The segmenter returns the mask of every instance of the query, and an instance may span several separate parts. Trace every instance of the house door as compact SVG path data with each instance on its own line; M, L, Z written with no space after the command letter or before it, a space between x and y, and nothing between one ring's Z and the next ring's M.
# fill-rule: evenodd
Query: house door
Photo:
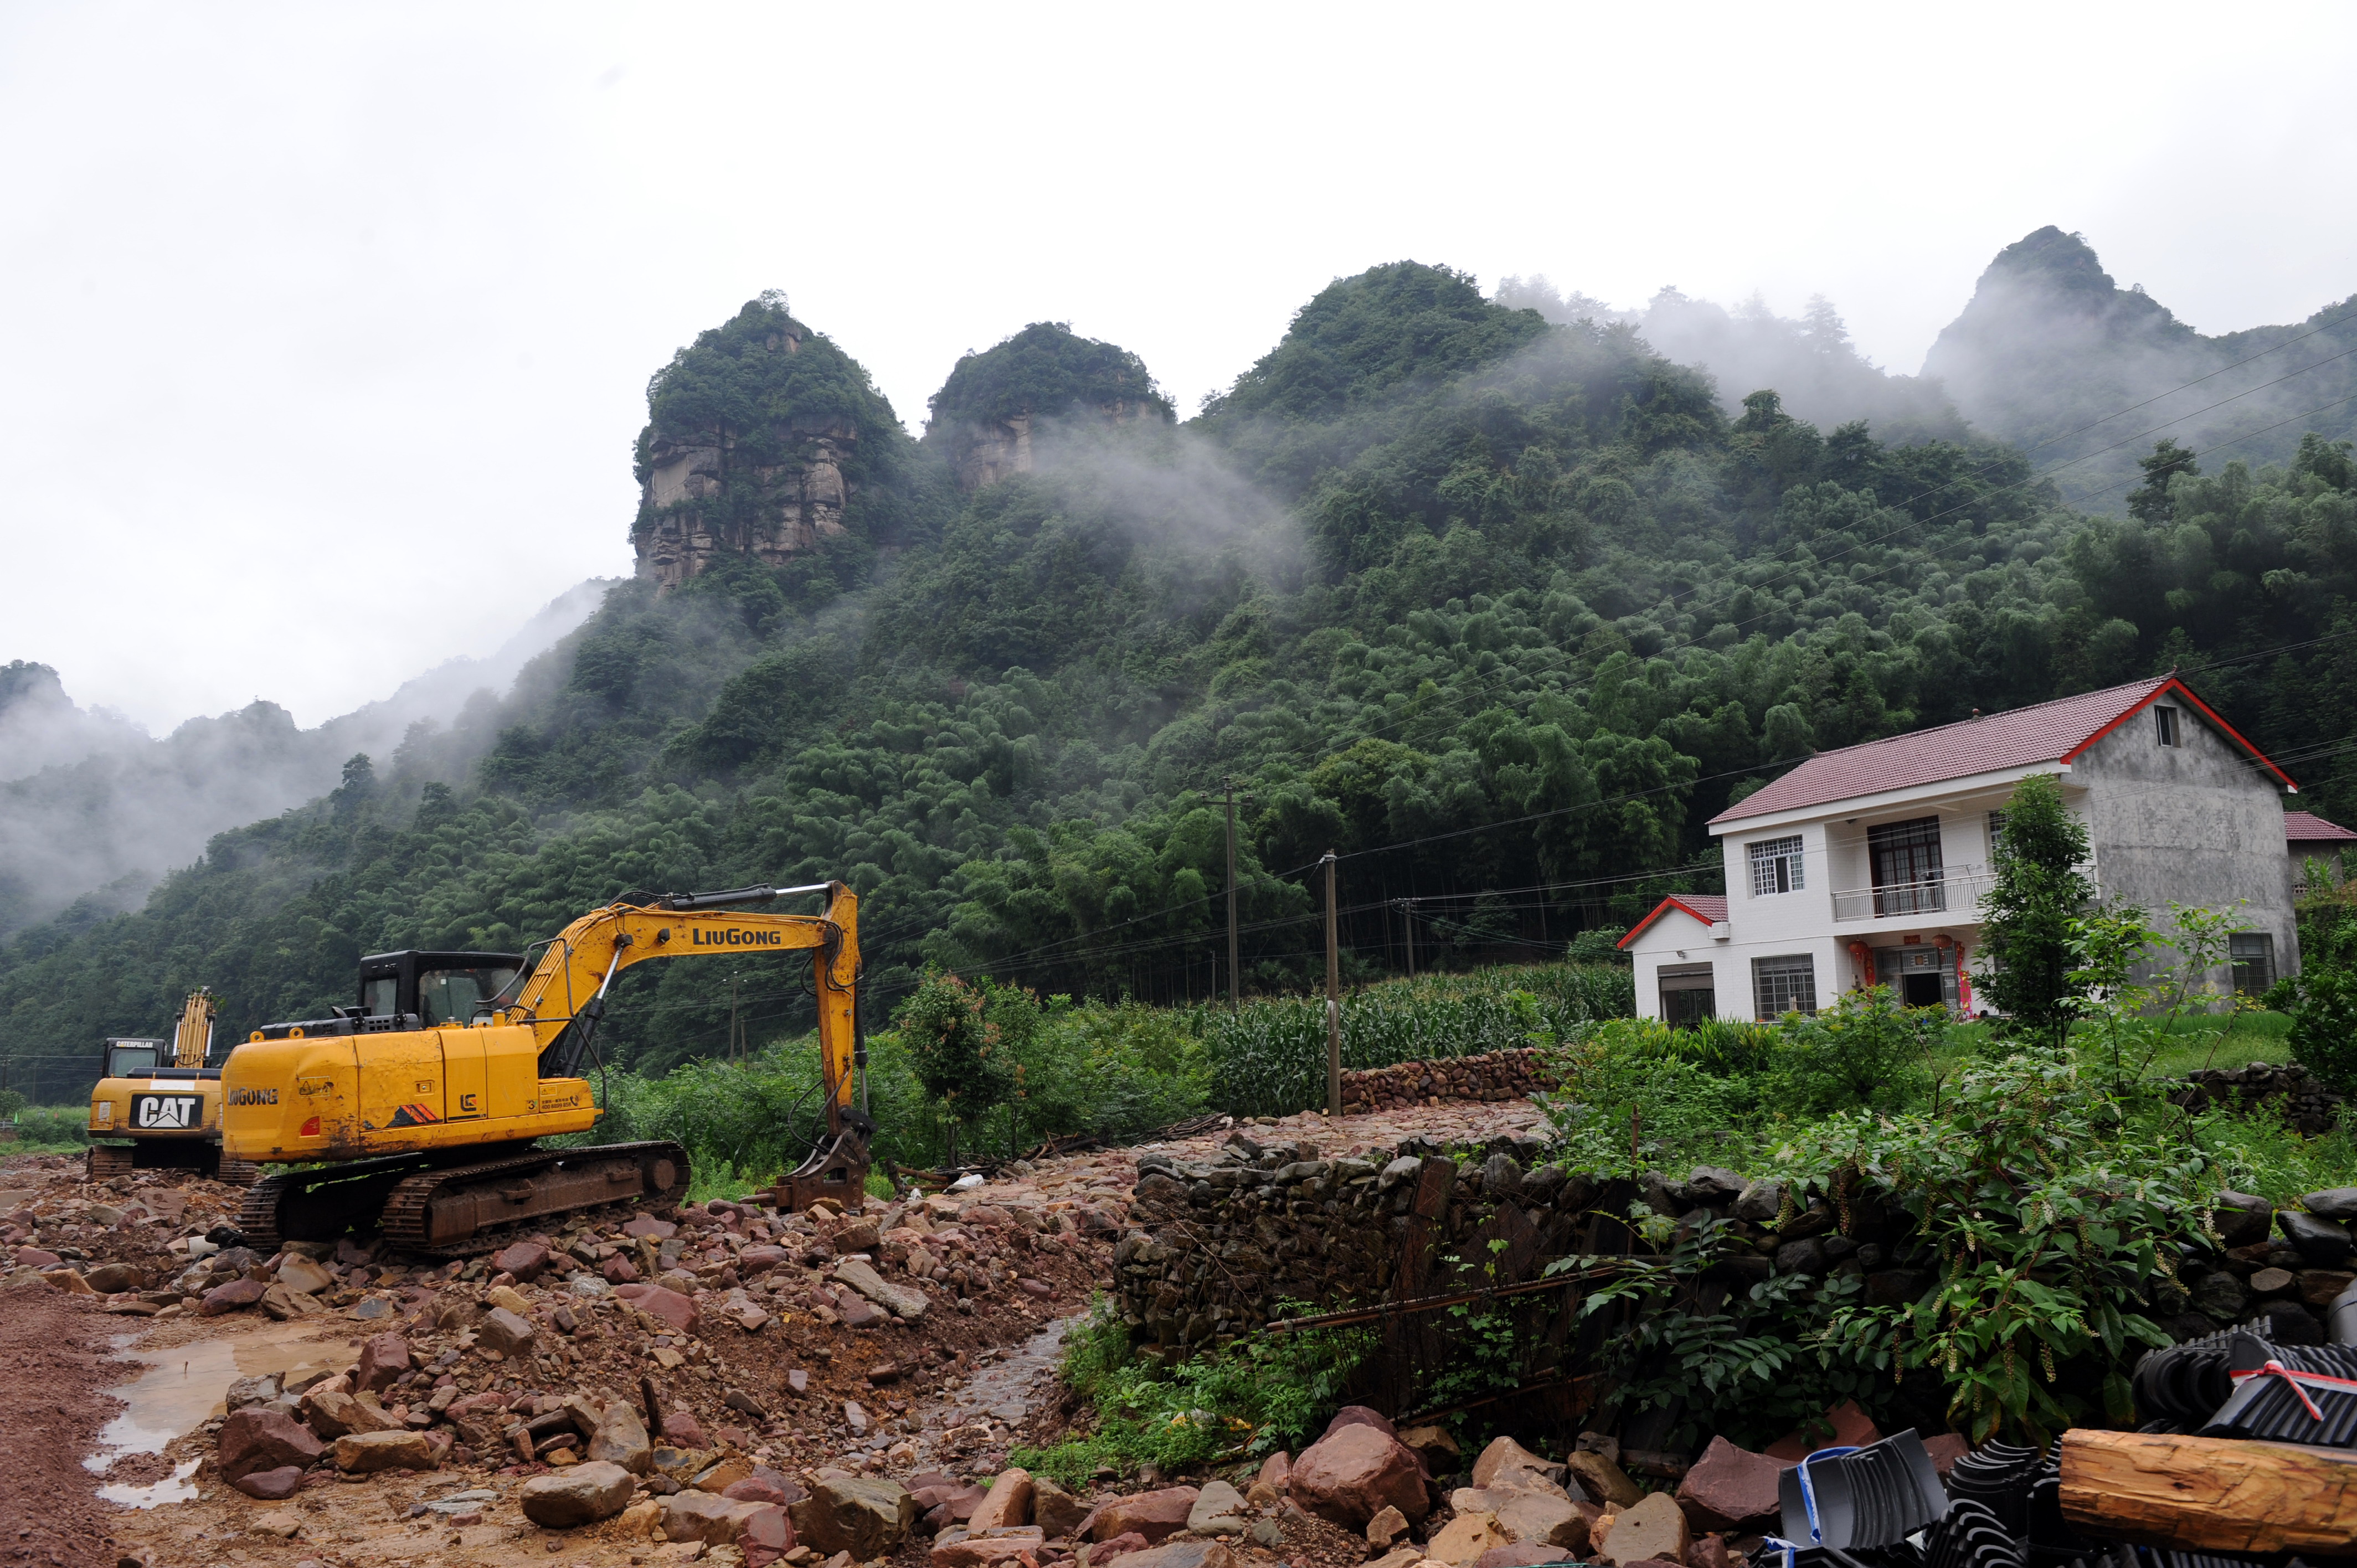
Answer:
M1940 1006L1944 1003L1943 978L1938 972L1905 972L1902 977L1903 993L1900 999L1907 1008Z
M1711 964L1665 966L1657 973L1663 1021L1674 1028L1683 1028L1717 1016L1715 981Z

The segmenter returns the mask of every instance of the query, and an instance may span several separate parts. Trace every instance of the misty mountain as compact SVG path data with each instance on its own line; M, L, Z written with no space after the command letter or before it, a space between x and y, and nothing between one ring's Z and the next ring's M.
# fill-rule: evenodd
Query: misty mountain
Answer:
M1774 387L1746 389L1663 353L1638 322L1501 305L1458 272L1405 262L1336 280L1304 304L1278 342L1192 422L1106 414L1155 395L1127 351L1040 324L964 362L941 407L996 453L960 471L954 440L911 441L851 355L765 295L684 348L651 381L637 519L640 566L500 699L480 698L301 805L221 832L128 914L84 905L0 942L0 1049L51 1099L77 1091L99 1035L156 1026L188 985L215 987L227 1036L345 1000L359 953L406 946L513 949L620 893L845 879L861 894L867 1016L879 1025L928 962L1061 993L1185 1001L1223 981L1226 787L1234 786L1246 987L1294 988L1323 972L1317 865L1336 851L1346 973L1402 966L1408 920L1425 958L1556 953L1576 931L1630 919L1666 890L1714 888L1709 816L1810 752L2107 684L2173 664L2302 783L2304 802L2331 817L2355 810L2357 484L2346 449L2308 441L2285 463L2204 467L2116 519L2074 509L2017 447L1976 435L1892 438L1869 417L1800 418ZM756 958L742 968L649 963L618 977L601 1051L650 1071L726 1047L731 978L758 1039L805 1026L808 1003L795 977ZM1778 327L1788 349L1842 367L1840 349Z
M2049 226L2003 249L1978 280L1974 297L1929 350L1923 368L1980 431L2020 446L2042 469L2055 469L2064 495L2095 510L2118 511L2142 457L2163 435L2195 451L2212 469L2238 457L2252 465L2289 462L2310 430L2331 441L2357 434L2357 295L2328 306L2302 322L2206 337L2135 285L2121 289L2083 237Z
M305 731L278 705L262 700L227 714L190 719L159 740L116 714L74 704L54 669L20 660L0 668L0 760L12 776L0 783L0 940L84 899L86 916L136 908L163 874L194 861L214 833L276 814L337 787L346 762L359 753L387 760L407 740L407 763L423 778L457 776L494 737L455 735L475 693L504 694L528 663L587 618L607 585L594 580L569 590L544 608L497 651L483 659L457 658L405 683L392 695Z
M1498 305L1534 310L1550 322L1565 326L1582 319L1633 326L1652 349L1674 362L1698 367L1714 378L1721 407L1733 415L1751 392L1772 389L1792 415L1828 428L1857 420L1869 420L1878 439L1904 444L1929 439L1961 441L1968 438L1966 424L1935 381L1883 371L1857 351L1832 302L1815 295L1800 319L1776 316L1757 295L1732 309L1664 287L1640 311L1620 311L1577 291L1563 295L1544 274L1503 278L1493 296Z

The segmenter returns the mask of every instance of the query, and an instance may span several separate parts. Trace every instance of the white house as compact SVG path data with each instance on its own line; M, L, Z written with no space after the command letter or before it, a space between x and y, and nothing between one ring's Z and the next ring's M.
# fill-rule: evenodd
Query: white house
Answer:
M2257 992L2298 966L2284 799L2294 782L2172 674L1817 755L1723 811L1708 824L1722 843L1727 894L1665 897L1620 944L1634 960L1638 1013L1676 1023L1709 1015L1746 1019L1820 1008L1847 989L1886 983L1905 1004L1978 1012L1972 987L1982 902L1991 885L1990 847L2016 784L2032 774L2052 774L2090 832L2092 875L2103 897L2134 902L2165 921L2168 903L2241 908L2229 966L2219 967L2217 984Z

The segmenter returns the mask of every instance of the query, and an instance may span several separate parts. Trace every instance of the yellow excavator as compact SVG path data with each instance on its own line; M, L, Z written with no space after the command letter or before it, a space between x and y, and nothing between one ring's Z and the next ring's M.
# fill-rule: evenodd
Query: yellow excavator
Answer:
M323 1020L265 1026L235 1048L223 1070L223 1148L231 1158L302 1168L266 1176L249 1190L237 1226L257 1251L373 1228L410 1251L453 1257L491 1250L561 1214L613 1204L676 1202L688 1190L688 1153L670 1141L544 1149L533 1140L591 1130L600 1114L581 1069L596 1059L595 1036L615 973L627 965L660 958L812 950L826 1127L802 1165L778 1183L777 1201L799 1208L827 1196L855 1210L864 1197L871 1125L854 1095L866 1058L856 996L859 972L856 896L841 882L689 895L630 894L572 922L530 968L515 954L393 952L362 960L361 1003ZM826 908L816 916L759 912L741 906L823 892Z
M259 1173L253 1165L222 1159L221 1129L222 1097L220 1069L207 1066L217 1002L209 988L199 988L187 996L172 1039L111 1036L103 1043L99 1081L91 1091L87 1128L91 1143L86 1156L86 1180L99 1181L136 1169L188 1169L237 1182L251 1182Z

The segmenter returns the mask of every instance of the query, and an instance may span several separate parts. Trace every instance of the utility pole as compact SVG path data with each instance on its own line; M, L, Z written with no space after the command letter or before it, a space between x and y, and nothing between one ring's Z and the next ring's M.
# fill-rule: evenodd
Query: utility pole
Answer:
M1229 984L1232 1016L1240 1011L1240 982L1235 838L1235 802L1232 777L1225 779L1226 798L1226 901L1228 933Z
M1399 901L1404 914L1406 934L1407 974L1412 980L1415 974L1415 920L1412 898L1404 898Z
M1322 858L1325 871L1328 1042L1327 1058L1327 1116L1337 1119L1341 1115L1340 1041L1339 997L1339 956L1336 895L1337 855L1330 848Z
M732 1064L741 1065L741 1039L739 1027L738 998L741 975L732 975L730 979L731 993L730 1017L728 1029L729 1044L729 1058Z

